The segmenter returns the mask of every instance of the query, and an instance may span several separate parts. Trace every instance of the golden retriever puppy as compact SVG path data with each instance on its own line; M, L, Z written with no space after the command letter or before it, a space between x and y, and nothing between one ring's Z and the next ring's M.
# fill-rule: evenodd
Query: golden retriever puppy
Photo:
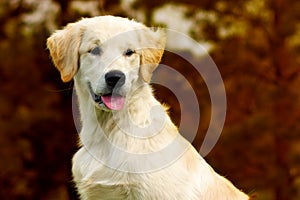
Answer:
M78 99L81 118L80 149L74 156L72 170L77 189L81 199L130 199L153 200L244 200L249 199L247 195L235 188L231 182L216 173L197 152L180 134L166 112L166 108L155 99L149 84L152 73L158 65L163 54L166 41L164 32L160 29L153 30L137 22L125 18L110 16L102 16L91 18L86 18L74 23L68 24L63 30L59 30L48 38L47 43L54 64L59 71L64 82L74 79L75 88Z

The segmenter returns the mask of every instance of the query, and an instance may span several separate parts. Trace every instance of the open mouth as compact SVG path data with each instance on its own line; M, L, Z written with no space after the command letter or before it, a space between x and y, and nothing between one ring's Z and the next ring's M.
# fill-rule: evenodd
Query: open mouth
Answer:
M92 97L95 102L98 106L103 107L103 106L111 110L120 110L124 107L125 97L121 95L114 93L110 93L101 95L95 94L92 88L90 83L88 83L89 89Z

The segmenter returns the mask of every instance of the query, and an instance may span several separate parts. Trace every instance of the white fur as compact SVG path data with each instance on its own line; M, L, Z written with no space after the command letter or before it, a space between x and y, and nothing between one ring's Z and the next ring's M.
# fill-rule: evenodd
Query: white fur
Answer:
M48 40L47 44L55 65L60 71L64 82L74 78L76 91L78 96L82 123L82 129L80 133L80 150L74 155L72 172L81 199L140 199L145 200L149 199L166 200L245 200L249 197L237 189L226 179L217 174L188 142L179 134L177 129L170 119L165 108L154 98L149 82L151 75L161 58L165 41L164 35L161 30L153 31L139 23L122 18L110 16L103 16L83 20L69 25L64 29L56 32ZM89 81L94 92L100 93L106 90L104 74L111 70L121 70L126 76L126 82L120 89L119 93L126 96L125 105L121 111L110 111L95 104L91 96L87 83ZM87 52L97 45L101 45L102 53L98 57ZM134 49L137 53L129 57L124 56L124 52L128 47ZM156 108L157 115L153 114L153 108ZM163 152L169 145L170 149ZM168 144L175 141L173 146ZM76 64L80 63L79 70ZM154 157L148 156L153 153Z

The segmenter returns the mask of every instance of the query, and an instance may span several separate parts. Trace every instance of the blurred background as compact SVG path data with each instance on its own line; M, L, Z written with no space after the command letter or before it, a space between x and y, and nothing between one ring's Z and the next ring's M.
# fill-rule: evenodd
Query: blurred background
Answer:
M49 58L49 53L46 48L46 38L55 30L82 17L110 14L133 18L150 26L161 26L173 29L187 34L205 47L218 67L224 81L227 95L227 116L222 134L213 150L205 157L215 170L229 179L239 188L248 193L255 194L258 200L300 200L300 21L300 1L296 0L171 0L167 1L115 0L84 1L48 0L0 0L0 7L0 170L0 199L77 199L70 172L72 155L76 152L78 135L74 125L72 113L72 83L62 83L58 72L53 66ZM195 90L199 103L201 118L197 136L192 143L199 150L209 124L211 107L207 88L201 76L196 77L193 68L183 59L167 51L163 59L163 63L174 68L186 77ZM166 87L154 85L158 99L172 106L171 115L176 124L180 123L180 108L177 100ZM189 44L181 43L177 48L198 63L205 64L205 56L195 51Z

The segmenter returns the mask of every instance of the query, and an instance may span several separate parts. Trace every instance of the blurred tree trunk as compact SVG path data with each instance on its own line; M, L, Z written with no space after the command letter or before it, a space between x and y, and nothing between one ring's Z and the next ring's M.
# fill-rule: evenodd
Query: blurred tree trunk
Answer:
M282 0L273 0L273 9L274 17L273 28L270 48L273 61L272 63L275 70L275 77L276 91L274 97L273 114L275 123L273 127L274 129L275 166L277 169L277 176L274 191L276 200L292 200L294 195L293 194L294 177L290 174L290 165L289 155L291 155L290 148L290 141L289 134L284 127L286 127L288 123L287 121L292 112L294 112L293 106L293 100L291 100L291 96L293 96L288 86L290 80L289 79L287 71L291 68L290 56L285 42L287 37L285 29L286 28L283 19L283 13L286 13L287 3Z
M277 168L275 174L274 174L276 182L274 184L274 193L277 200L293 200L293 194L292 196L294 181L294 177L291 176L290 172L291 168L290 167L291 165L289 159L290 154L291 156L290 147L290 141L288 133L282 128L286 122L291 111L290 108L285 100L285 98L290 96L289 92L285 87L279 86L276 91L277 95L274 99L275 103L274 102L273 115L275 116L274 133L273 139L274 143L274 147L275 159L274 167Z

